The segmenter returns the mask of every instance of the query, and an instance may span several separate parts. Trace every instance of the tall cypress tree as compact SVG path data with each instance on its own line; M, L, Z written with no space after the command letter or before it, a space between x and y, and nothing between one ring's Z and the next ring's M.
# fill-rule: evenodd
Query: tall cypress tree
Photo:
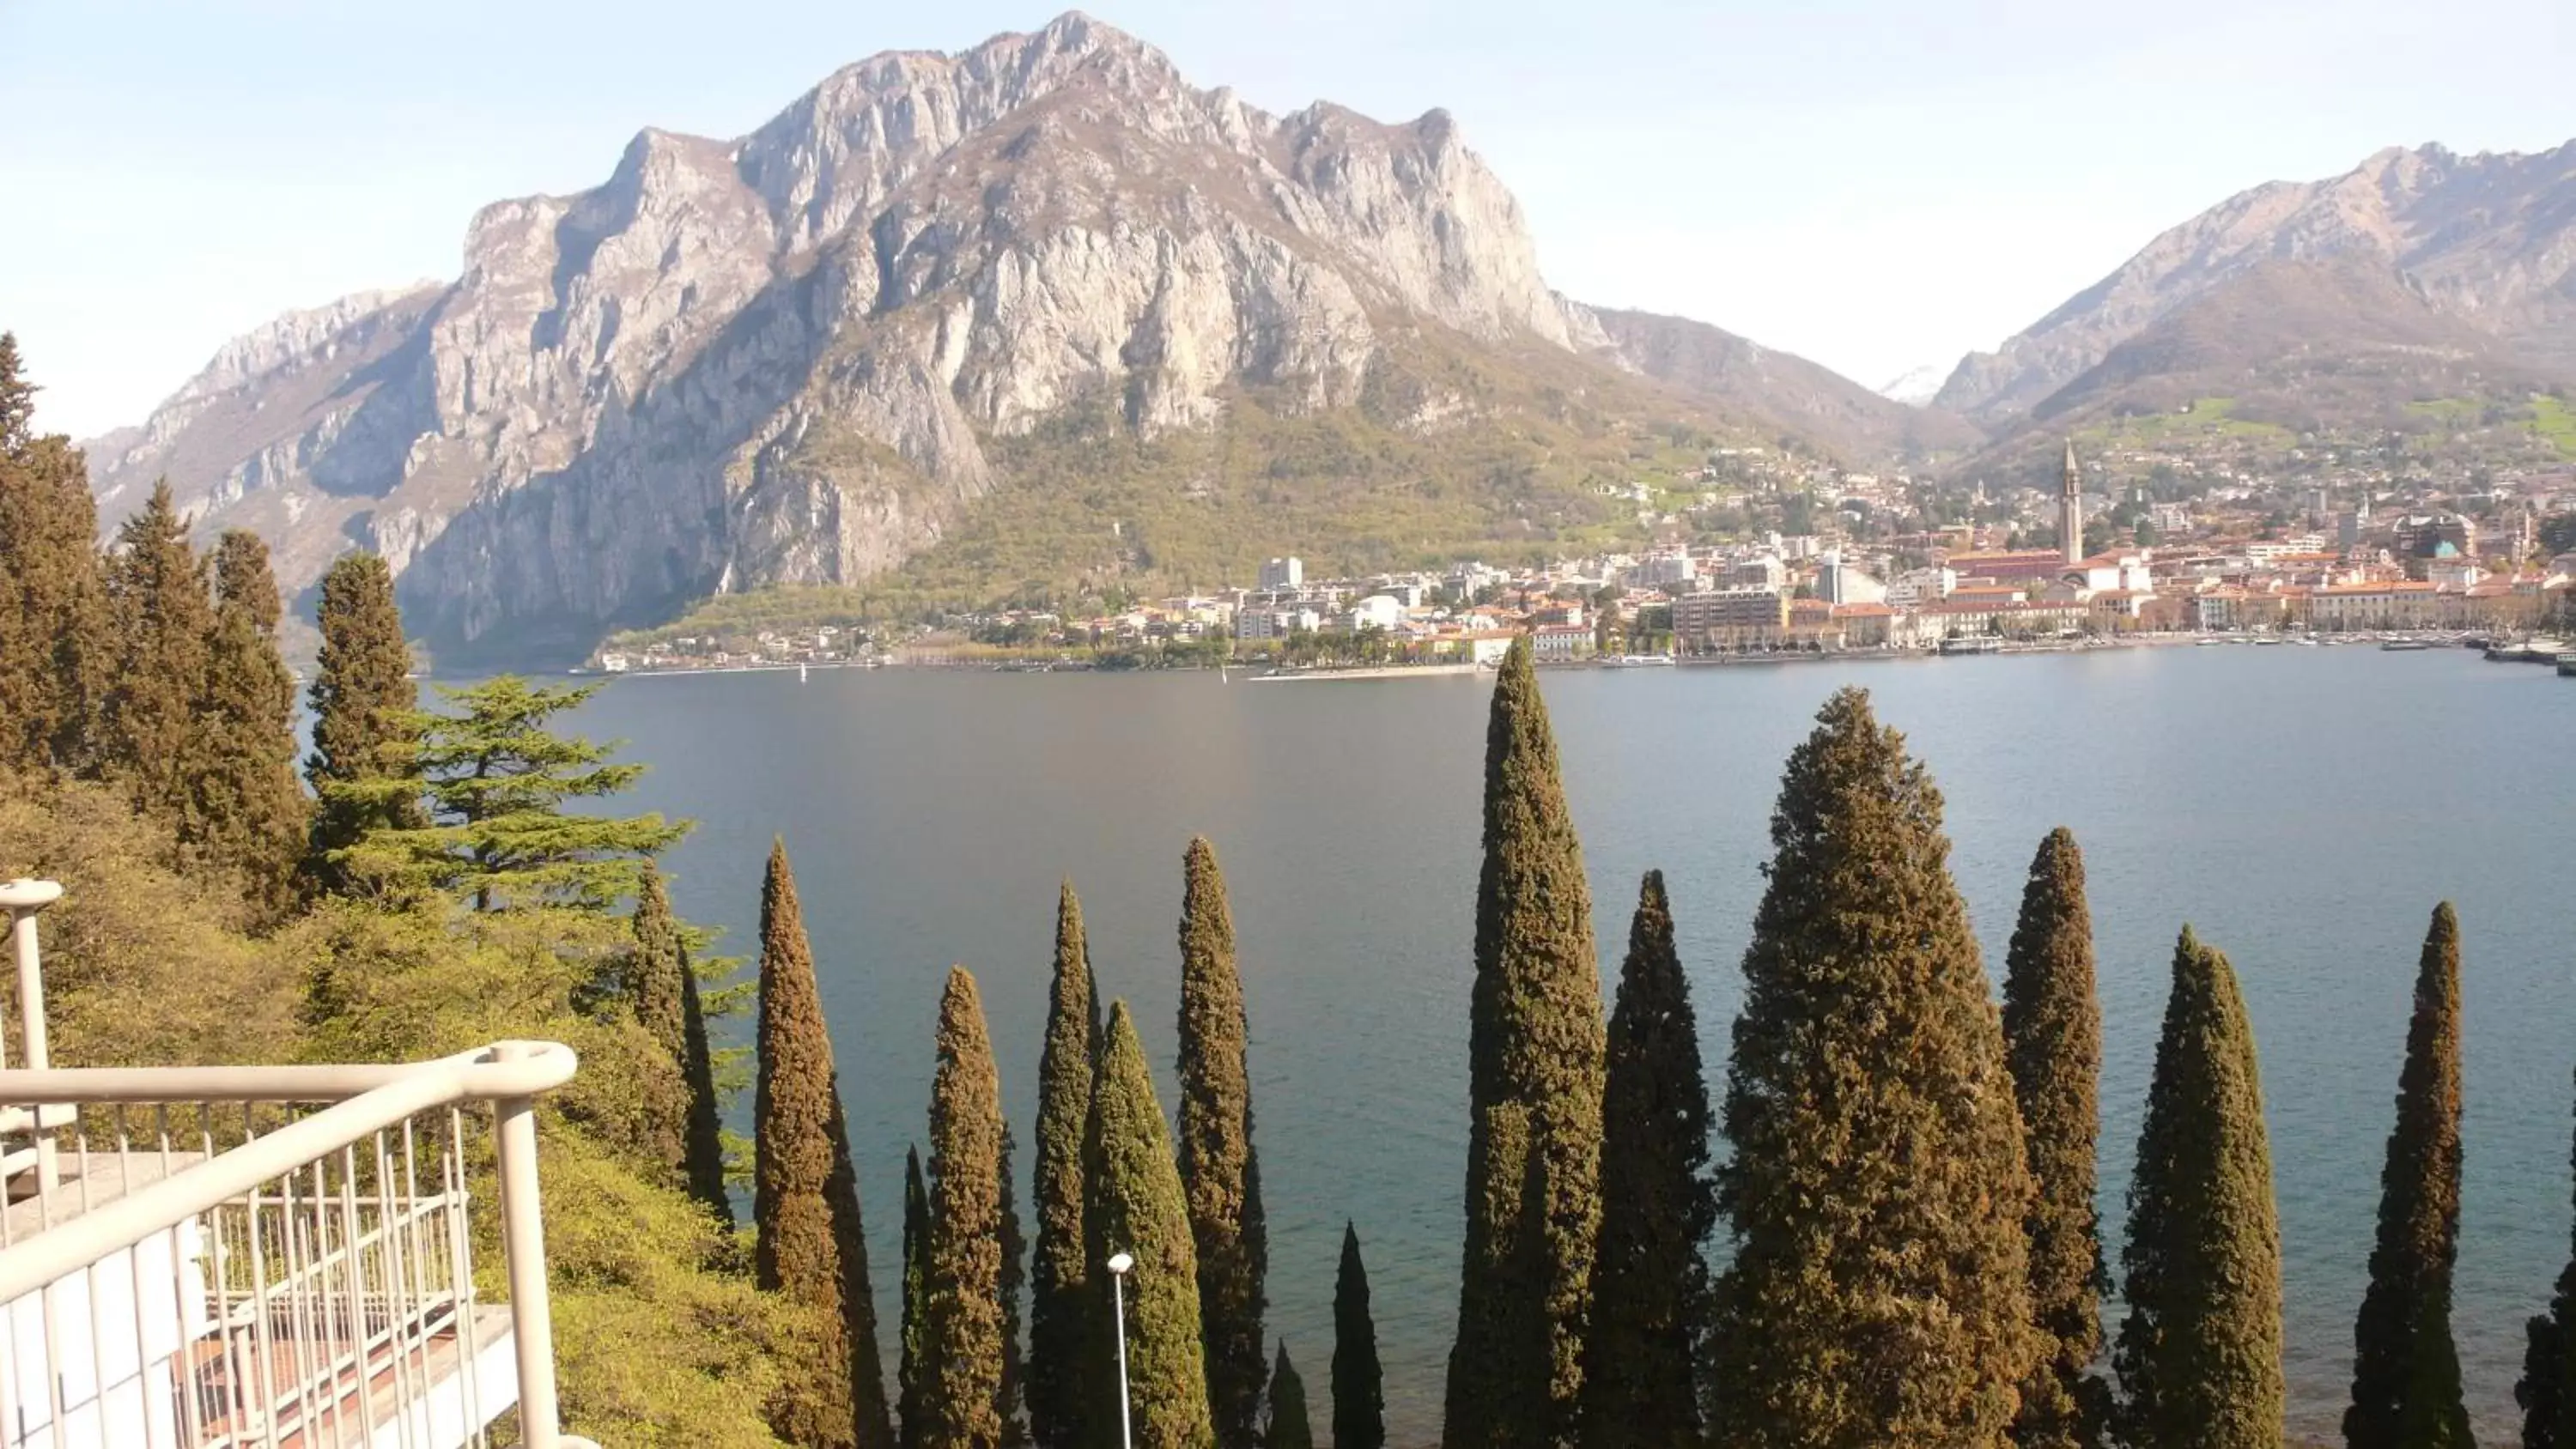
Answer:
M1048 1018L1039 1071L1039 1106L1033 1174L1036 1238L1032 1255L1029 1354L1026 1394L1030 1431L1039 1449L1090 1449L1091 1437L1085 1428L1090 1383L1097 1370L1087 1357L1097 1342L1093 1271L1084 1242L1083 1134L1089 1113L1100 1024L1080 908L1071 882L1061 885Z
M2098 1298L2107 1285L2095 1200L2102 1032L2082 856L2072 833L2061 827L2046 835L2031 864L2008 959L2002 1018L2033 1188L2028 1218L2031 1313L2040 1335L2040 1354L2023 1389L2013 1440L2023 1449L2079 1449L2100 1444L2110 1410L2108 1387L2089 1372L2101 1350Z
M1334 1449L1383 1449L1386 1440L1382 1370L1378 1354L1368 1279L1354 1223L1346 1221L1333 1303L1335 1339L1331 1368Z
M1185 895L1178 933L1181 957L1179 1167L1194 1236L1213 1422L1220 1449L1252 1449L1257 1441L1259 1406L1266 1369L1263 1340L1267 1248L1246 1056L1248 1030L1225 885L1212 846L1204 837L1195 837L1185 853Z
M2423 944L2393 1127L2386 1152L2376 1243L2370 1262L2370 1281L2357 1319L2353 1398L2342 1423L2351 1449L2473 1449L2474 1438L2464 1404L2459 1359L2450 1321L2462 1178L2460 941L2456 912L2447 900L2436 906Z
M1675 944L1672 918L1661 871L1645 874L1608 1033L1601 1159L1601 1226L1582 1382L1581 1442L1588 1449L1665 1449L1698 1443L1703 1431L1698 1367L1708 1331L1708 1285L1702 1251L1716 1221L1715 1191L1708 1170L1711 1119L1694 1014Z
M1748 995L1736 1026L1722 1117L1735 1154L1717 1175L1738 1251L1719 1288L1721 1321L1714 1360L1721 1443L2002 1446L2037 1344L2030 1324L2024 1222L2030 1187L1999 1022L1964 908L1948 871L1940 795L1895 730L1879 726L1862 691L1843 689L1822 708L1817 729L1790 757L1770 829L1775 852L1744 964Z
M294 681L279 654L276 633L282 611L266 545L253 533L231 529L222 536L214 560L216 607L198 726L194 733L193 818L199 823L197 853L207 864L240 878L256 919L273 922L286 912L307 828L308 805L296 773Z
M94 763L98 714L116 650L95 538L98 523L83 456L65 436L36 434L33 421L35 385L25 378L14 336L0 332L0 763L32 770L85 770Z
M310 887L337 893L350 887L349 875L330 855L356 844L373 829L416 829L428 821L417 786L420 769L417 689L410 676L412 661L395 598L391 570L377 554L353 553L337 559L321 580L318 619L322 642L307 702L314 718L313 749L306 762L307 777L317 796L305 863L305 877Z
M186 845L204 834L192 791L200 705L205 689L213 620L204 561L195 554L166 482L156 484L146 506L122 523L107 575L110 610L120 651L104 703L105 764L124 783L135 807L171 825Z
M1146 1059L1123 1001L1110 1008L1096 1071L1095 1092L1085 1134L1086 1254L1096 1265L1123 1251L1135 1259L1124 1285L1126 1363L1134 1449L1212 1449L1213 1441L1201 1336L1196 1262L1187 1206ZM1098 1397L1088 1412L1099 1444L1115 1444L1119 1417L1117 1373L1096 1369L1084 1378ZM1097 1318L1088 1363L1114 1364L1120 1328L1112 1312L1115 1300L1106 1283L1092 1298Z
M1314 1449L1306 1391L1301 1377L1293 1366L1284 1341L1279 1344L1270 1378L1267 1414L1260 1440L1261 1449Z
M2125 1316L2113 1356L2125 1399L2121 1412L2123 1443L2138 1449L2279 1449L2285 1423L2280 1241L2255 1044L2231 965L2185 927L2176 946L2172 981L2129 1196L2129 1236L2123 1253Z
M762 894L758 1067L756 1079L755 1275L758 1286L818 1309L812 1360L791 1374L770 1415L777 1434L794 1444L829 1449L885 1449L891 1442L859 1196L833 1056L784 841L776 841L769 858Z
M664 1147L675 1182L729 1226L733 1213L725 1181L719 1107L703 1007L686 930L671 911L666 885L657 867L646 863L631 923L634 937L624 990L638 1023L670 1057L683 1087L678 1114L648 1130Z
M974 977L962 967L952 967L941 999L930 1123L929 1204L924 1354L917 1368L924 1431L919 1442L945 1449L998 1449L1003 1434L999 1411L1003 1379L1002 1236L1003 1121L998 1077Z
M897 1438L900 1449L916 1449L925 1442L927 1428L922 1407L922 1391L926 1373L927 1318L929 1294L928 1229L930 1210L918 1149L908 1145L901 1241L902 1273L900 1282L896 1417Z
M2557 1278L2548 1311L2528 1320L2525 1364L2515 1390L2516 1403L2524 1411L2522 1443L2525 1449L2576 1449L2576 1254Z
M1017 1208L1012 1164L1017 1141L1007 1119L1003 1123L999 1164L1001 1269L1000 1288L1002 1367L995 1404L1004 1449L1020 1449L1030 1443L1023 1407L1026 1384L1026 1365L1022 1344L1022 1302L1026 1281L1027 1242Z
M1514 641L1495 682L1488 727L1483 835L1470 1022L1470 1125L1460 1310L1446 1380L1443 1440L1448 1449L1502 1449L1563 1443L1575 1430L1582 1340L1597 1231L1604 1037L1588 887L1527 638Z

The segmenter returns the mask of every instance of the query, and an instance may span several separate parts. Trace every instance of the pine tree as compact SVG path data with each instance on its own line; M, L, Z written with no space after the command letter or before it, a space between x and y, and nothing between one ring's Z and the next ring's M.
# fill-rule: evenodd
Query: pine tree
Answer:
M1185 1199L1145 1056L1123 1001L1110 1008L1098 1062L1092 1107L1086 1127L1084 1160L1086 1255L1095 1266L1122 1252L1135 1260L1124 1282L1124 1337L1134 1449L1213 1449L1202 1344L1195 1254ZM1112 1312L1115 1300L1105 1283L1092 1300L1097 1314L1085 1381L1098 1396L1088 1413L1097 1443L1115 1445L1119 1413L1115 1363L1119 1326Z
M213 620L205 565L194 552L168 486L158 482L145 507L122 523L107 575L109 605L120 650L104 703L105 765L124 784L135 808L172 826L184 848L202 839L204 822L196 811L192 787L200 703L205 691Z
M1601 1224L1583 1372L1581 1442L1588 1449L1666 1449L1698 1444L1702 1433L1700 1361L1709 1327L1708 1285L1702 1250L1716 1223L1715 1196L1708 1168L1711 1117L1690 993L1675 947L1673 922L1661 871L1645 874L1608 1033L1601 1158Z
M1500 1449L1561 1444L1574 1434L1580 1356L1597 1230L1604 1036L1588 887L1527 638L1514 641L1495 682L1488 727L1483 839L1470 1022L1470 1132L1465 1203L1467 1224L1458 1321L1446 1381L1443 1440L1448 1449Z
M193 818L198 824L197 855L202 861L241 880L255 920L276 921L287 911L307 828L308 806L296 770L294 682L278 652L277 630L282 610L266 546L255 534L233 529L222 535L215 558L215 611L205 689L193 738Z
M1031 1435L1040 1449L1092 1449L1086 1422L1098 1310L1091 1305L1096 1288L1084 1238L1083 1134L1089 1113L1100 1024L1079 904L1069 880L1060 889L1049 1011L1039 1073L1039 1109L1032 1177L1037 1232L1031 1263L1030 1345L1026 1394Z
M417 828L371 827L335 858L349 874L403 896L431 890L456 897L480 911L546 904L600 911L639 889L645 861L686 835L689 822L666 822L657 812L624 818L567 810L565 802L603 798L629 790L645 766L607 761L617 742L603 745L552 731L551 720L582 705L601 686L533 687L522 676L502 675L473 686L440 690L453 708L425 720L416 753L431 817Z
M94 763L98 716L115 649L100 558L93 546L98 521L83 456L67 437L34 433L34 385L25 379L14 336L0 332L0 764L32 770L85 770Z
M1775 853L1744 964L1748 992L1734 1034L1722 1119L1735 1154L1717 1174L1736 1242L1736 1260L1720 1282L1714 1365L1722 1444L2002 1446L2037 1346L2029 1312L2024 1223L2030 1188L1998 1018L1948 863L1939 793L1896 731L1878 725L1863 692L1844 689L1823 706L1816 731L1790 756L1770 830Z
M1368 1280L1354 1223L1346 1221L1333 1305L1335 1336L1331 1373L1334 1449L1383 1449L1386 1440L1382 1371L1378 1354Z
M757 1285L815 1308L821 1327L809 1361L791 1373L771 1413L776 1432L793 1444L828 1449L882 1449L891 1444L859 1195L832 1052L787 852L779 840L770 854L762 895L755 1126L754 1266Z
M1278 1347L1269 1383L1267 1416L1259 1442L1262 1449L1314 1449L1305 1386L1293 1365L1284 1341Z
M1195 1243L1213 1422L1219 1449L1253 1449L1266 1367L1263 1340L1267 1248L1246 1056L1247 1024L1225 885L1211 843L1197 836L1185 853L1185 893L1179 933L1181 959L1179 1165Z
M2353 1401L2343 1418L2345 1440L2352 1449L2473 1449L2474 1439L2463 1399L2460 1363L2450 1321L2462 1178L2460 941L2456 912L2447 900L2436 907L2422 949L2393 1129L2388 1140L2376 1244L2370 1262L2370 1280L2356 1325Z
M686 930L671 911L666 885L658 869L646 863L631 923L634 939L622 990L638 1023L669 1056L682 1087L677 1113L646 1128L647 1136L658 1143L676 1183L728 1225L733 1213L725 1182L719 1107L704 1013Z
M998 1449L1003 1434L999 1411L1003 1379L1002 1220L1003 1123L999 1081L974 977L962 967L952 967L941 999L930 1123L929 1200L924 1348L919 1385L924 1428L919 1443L939 1449Z
M389 567L377 554L354 553L338 558L321 580L318 616L321 645L307 704L314 718L312 754L306 760L307 777L317 797L303 870L311 889L345 894L355 883L334 857L375 829L412 829L427 823L418 788L418 697Z
M2525 1449L2576 1449L2576 1256L2572 1256L2556 1281L2548 1311L2527 1321L2526 1361L2515 1391L2516 1404L2524 1411L2522 1443Z
M2101 1034L2091 929L2081 853L2071 832L2059 827L2045 837L2032 861L2008 958L2002 1019L2033 1189L2028 1218L2031 1313L2040 1335L2040 1355L2023 1388L2013 1441L2023 1449L2087 1449L2102 1442L2110 1406L2107 1386L2089 1372L2100 1352L2099 1295L2108 1286L2095 1203Z
M2113 1357L2123 1392L2122 1439L2132 1449L2276 1449L2283 1437L2284 1399L2280 1240L2254 1040L2232 968L2222 953L2199 942L2187 926L2180 937L2129 1198L2129 1236L2123 1253L2125 1316Z
M922 1407L922 1391L927 1371L927 1317L929 1297L928 1229L930 1210L918 1149L908 1145L901 1243L900 1322L895 1419L899 1449L914 1449L926 1442L927 1426Z

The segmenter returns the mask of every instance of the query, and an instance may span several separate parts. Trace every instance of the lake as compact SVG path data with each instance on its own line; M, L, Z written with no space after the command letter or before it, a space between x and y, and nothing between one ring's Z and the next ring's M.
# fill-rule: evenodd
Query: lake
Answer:
M2121 1208L2177 930L2187 920L2235 961L2259 1038L2284 1236L2293 1429L2331 1435L2342 1408L2418 949L2435 901L2455 900L2465 928L2466 1190L2455 1321L2481 1432L2509 1438L2523 1330L2567 1256L2576 991L2564 921L2576 819L2576 683L2470 653L2230 647L1872 663L1552 673L1544 681L1593 886L1607 990L1643 870L1666 870L1714 1091L1720 1086L1780 765L1834 687L1860 683L1931 768L1946 798L1953 868L1997 974L2029 857L2050 826L2071 826L2086 852L2106 1030L2102 1209L2115 1272ZM576 726L651 764L638 803L700 822L669 862L678 909L754 951L761 862L775 832L793 854L858 1155L882 1325L891 1344L903 1147L924 1137L936 997L952 961L978 974L1018 1140L1031 1132L1058 879L1077 882L1102 994L1130 1001L1171 1106L1182 850L1193 832L1212 837L1230 883L1250 1020L1256 1132L1271 1226L1270 1313L1326 1414L1332 1282L1342 1221L1356 1219L1372 1276L1394 1442L1433 1443L1456 1298L1465 1143L1466 1029L1487 685L1483 679L1255 683L1207 674L1038 676L893 669L626 679L586 706Z

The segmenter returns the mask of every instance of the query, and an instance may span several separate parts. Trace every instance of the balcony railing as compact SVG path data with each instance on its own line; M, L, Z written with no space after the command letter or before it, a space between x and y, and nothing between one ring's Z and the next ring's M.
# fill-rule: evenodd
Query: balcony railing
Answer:
M574 1054L556 1043L505 1042L434 1061L384 1065L59 1069L49 1066L35 916L61 893L51 882L0 883L16 955L21 1066L0 1071L0 1449L217 1449L442 1449L483 1443L514 1408L520 1441L534 1449L585 1446L559 1429L538 1189L534 1100L574 1074ZM479 1293L473 1263L478 1221L503 1249L508 1295L496 1302ZM498 1184L490 1213L468 1191L485 1180Z

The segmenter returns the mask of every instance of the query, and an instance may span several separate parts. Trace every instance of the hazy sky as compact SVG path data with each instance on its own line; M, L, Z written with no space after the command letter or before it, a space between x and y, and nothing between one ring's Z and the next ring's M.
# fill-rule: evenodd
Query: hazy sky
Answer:
M1092 13L1161 46L1198 85L1228 85L1274 112L1326 97L1391 121L1445 106L1525 207L1550 281L1583 300L1683 313L1807 355L1870 384L1995 343L2115 266L2158 230L2258 181L2335 175L2382 146L2440 141L2460 151L2545 149L2576 137L2576 5L2566 0L2176 0L2150 7L1988 0L1774 0L1758 3L1317 0L1244 6L1225 0L1104 0ZM334 0L0 0L0 329L16 330L44 394L39 423L85 436L141 417L228 338L281 311L356 290L455 274L465 222L485 201L597 184L642 125L728 137L749 130L836 66L886 48L956 49L1052 18L1043 3L765 3Z

